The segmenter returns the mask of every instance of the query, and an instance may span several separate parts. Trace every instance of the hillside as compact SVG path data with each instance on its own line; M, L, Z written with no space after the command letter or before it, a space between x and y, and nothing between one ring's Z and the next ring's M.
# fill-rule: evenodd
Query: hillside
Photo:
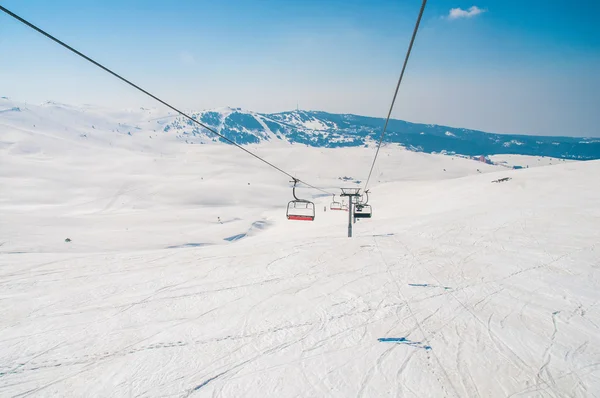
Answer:
M384 123L384 119L345 114L332 114L316 111L295 111L271 114L263 114L235 108L224 108L190 113L193 117L238 144L257 144L265 141L307 145L315 147L354 147L371 146L378 141ZM600 159L600 138L552 137L497 134L445 126L418 124L397 120L390 120L384 142L402 145L409 150L428 153L443 153L473 156L503 154L511 154L579 160ZM185 118L167 112L154 109L143 109L115 111L91 106L77 107L49 102L40 106L20 103L4 98L0 100L0 123L10 123L16 120L28 126L41 118L55 120L54 127L60 127L81 138L98 139L105 132L116 132L127 135L146 134L153 136L160 134L169 134L181 142L196 144L225 141Z
M0 396L64 396L331 397L502 397L559 396L588 397L600 390L600 278L598 249L600 217L599 161L571 162L514 170L454 156L410 151L396 144L383 147L372 177L373 218L355 223L354 238L346 238L347 212L325 211L332 197L302 187L298 195L315 201L317 212L315 222L287 221L284 208L291 197L290 180L235 148L198 135L195 139L204 145L186 145L183 136L152 127L172 125L176 118L149 110L115 112L91 107L70 108L58 103L23 107L0 115ZM361 146L337 148L297 145L271 137L248 147L268 160L315 185L334 192L341 186L362 186L375 150Z

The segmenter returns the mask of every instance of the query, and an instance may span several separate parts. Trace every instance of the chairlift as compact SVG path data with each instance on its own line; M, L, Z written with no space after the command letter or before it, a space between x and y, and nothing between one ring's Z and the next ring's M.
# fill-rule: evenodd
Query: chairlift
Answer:
M295 191L298 180L294 179L293 193L294 199L288 203L286 214L288 220L313 221L315 217L315 207L313 202L306 200L297 198Z
M372 214L372 207L366 203L368 203L368 195L369 191L367 189L358 201L355 206L354 217L357 218L371 218Z
M355 218L371 218L372 214L372 209L370 205L365 205L357 204L355 208L354 215Z
M336 202L335 199L335 193L333 196L333 200L330 205L330 209L333 210L343 210L343 204L340 202Z
M367 190L362 194L360 196L356 202L357 205L366 205L368 202L368 197L369 191Z

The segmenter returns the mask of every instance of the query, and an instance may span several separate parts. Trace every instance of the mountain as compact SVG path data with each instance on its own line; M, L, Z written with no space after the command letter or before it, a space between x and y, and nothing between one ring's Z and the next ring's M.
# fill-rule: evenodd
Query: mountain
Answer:
M265 141L307 145L313 147L348 147L371 146L378 141L385 119L349 114L333 114L325 112L300 110L268 114L227 107L218 109L190 112L192 117L217 131L225 137L238 144L256 144ZM0 101L0 124L17 119L22 124L33 124L37 121L84 138L105 139L109 136L99 136L99 132L109 132L127 135L169 133L174 139L191 144L204 144L212 142L226 141L187 119L174 113L155 109L111 110L90 106L77 107L50 102L40 105L18 103L3 97ZM383 143L395 143L417 152L457 154L472 156L500 154L514 154L584 160L600 159L600 138L558 137L497 134L474 130L429 124L420 124L391 119Z
M334 114L318 111L307 111L299 110L279 113L267 114L243 111L239 108L225 108L227 109L195 112L192 116L238 144L252 144L267 140L281 139L296 144L302 144L318 147L341 147L370 145L378 141L385 119L348 114ZM587 160L592 159L600 159L600 139L572 137L555 137L497 134L474 130L429 124L421 124L392 119L389 123L384 142L401 144L411 150L430 153L455 153L473 156L493 154L515 154ZM214 137L182 116L164 126L165 132L174 132L183 137Z

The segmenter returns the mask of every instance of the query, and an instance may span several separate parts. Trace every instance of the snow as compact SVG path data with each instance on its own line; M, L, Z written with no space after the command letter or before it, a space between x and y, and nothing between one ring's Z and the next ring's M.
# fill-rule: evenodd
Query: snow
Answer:
M524 145L524 143L518 140L509 140L511 141L504 142L503 145L505 147L510 147L511 145L515 145L519 146Z
M315 222L292 222L285 219L285 206L291 198L289 179L227 144L184 145L168 133L153 132L154 120L129 134L112 130L139 118L126 112L110 113L92 109L75 121L67 109L56 105L42 110L33 107L0 115L0 396L192 396L465 397L592 396L600 390L600 274L598 249L600 216L599 161L562 163L516 171L456 157L415 153L394 145L382 147L372 178L371 199L373 218L357 221L352 240L346 237L348 212L323 210L332 199L315 190L299 189L300 196L314 199L317 211ZM320 148L266 143L247 147L311 183L329 190L339 186L341 176L365 179L375 148ZM497 185L490 181L505 177L513 178Z
M313 130L327 130L328 128L329 127L320 121L315 119L311 119L313 120L308 120L303 122L302 124L305 128Z
M562 159L550 157L537 156L519 155L492 155L488 157L495 163L506 162L504 163L511 166L532 167L536 167L560 164L561 163L567 163L574 162L574 160L566 159Z

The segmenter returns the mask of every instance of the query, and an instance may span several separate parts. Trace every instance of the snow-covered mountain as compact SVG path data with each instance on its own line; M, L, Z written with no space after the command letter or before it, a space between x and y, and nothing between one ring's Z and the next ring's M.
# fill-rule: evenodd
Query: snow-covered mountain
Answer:
M318 111L299 110L269 114L246 111L239 108L221 108L212 110L189 112L193 117L238 144L256 144L265 141L307 145L314 147L351 147L368 146L377 142L385 119L347 114L334 114ZM91 106L78 107L50 102L40 105L19 103L4 97L0 99L0 123L12 123L31 125L44 122L44 126L54 127L73 136L88 139L111 139L108 132L131 136L138 134L152 135L167 133L175 139L190 144L204 144L212 142L224 141L207 130L174 113L156 109L112 110ZM412 123L400 120L390 120L384 142L398 144L417 152L472 155L515 154L585 160L600 159L600 138L554 137L496 134L473 130L436 125Z
M212 110L192 113L194 118L215 129L228 138L239 144L257 143L265 140L280 139L295 143L318 147L335 147L364 146L378 141L385 119L348 114L332 114L327 112L298 110L280 113L266 114L245 111L238 108L228 108L223 110ZM390 120L384 141L403 145L411 150L430 153L455 153L467 155L516 154L574 159L600 159L600 139L572 137L554 137L496 134L473 130L429 124L412 123L400 120ZM164 131L172 131L183 137L206 136L195 124L181 116L164 126Z

